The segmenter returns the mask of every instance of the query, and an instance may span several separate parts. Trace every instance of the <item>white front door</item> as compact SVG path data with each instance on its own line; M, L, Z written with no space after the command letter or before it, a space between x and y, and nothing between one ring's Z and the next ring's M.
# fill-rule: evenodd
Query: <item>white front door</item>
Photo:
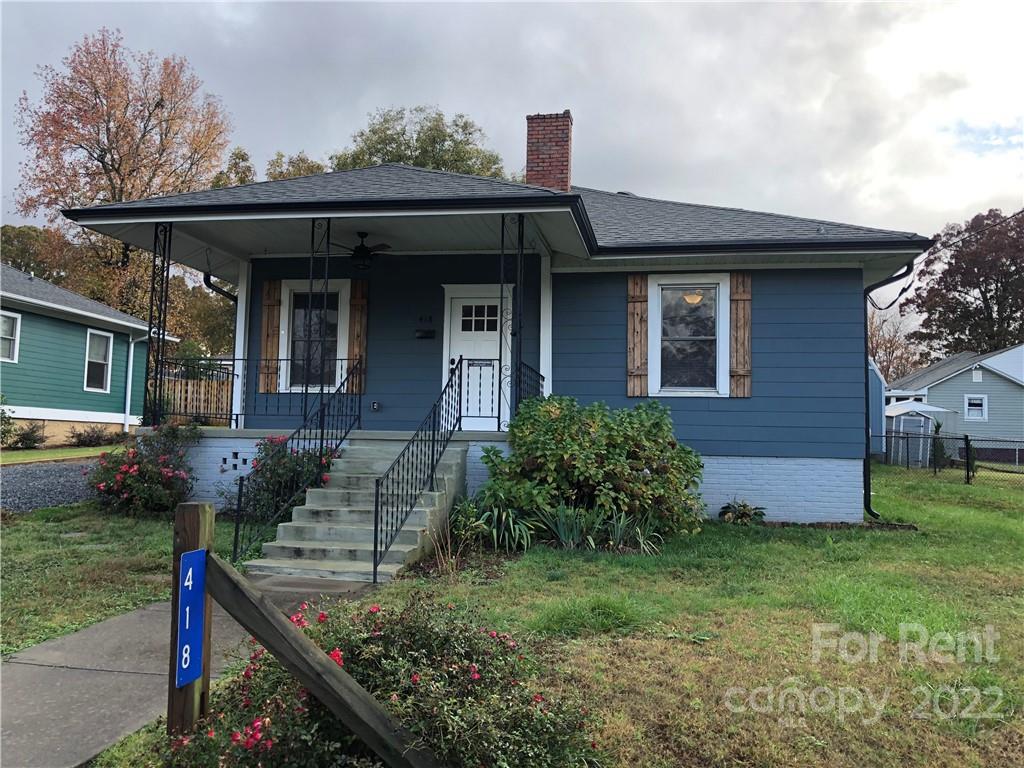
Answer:
M508 339L511 299L507 292L503 308L499 295L499 286L452 286L446 287L448 305L446 315L446 362L444 379L448 378L451 369L462 357L462 430L495 430L499 428L499 416L504 422L508 420L510 355ZM500 316L504 308L506 322L502 323ZM505 344L502 350L502 331L505 331Z

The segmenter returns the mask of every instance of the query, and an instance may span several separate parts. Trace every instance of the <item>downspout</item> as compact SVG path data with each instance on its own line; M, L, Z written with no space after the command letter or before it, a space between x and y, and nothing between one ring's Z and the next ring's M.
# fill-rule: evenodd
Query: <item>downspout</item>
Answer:
M226 298L236 304L238 301L237 295L233 294L212 282L212 276L210 272L203 272L203 284L209 289L215 293Z
M126 381L126 389L124 405L123 424L123 432L128 433L131 420L132 390L134 359L134 346L143 338L133 339L129 332Z
M865 287L863 294L864 328L863 341L865 374L864 383L864 400L865 404L864 421L865 451L863 461L863 502L864 510L872 519L880 519L879 513L873 509L871 498L872 489L871 474L871 419L870 374L868 334L868 311L867 306L870 293L879 288L910 276L913 272L914 260L910 260L897 274Z

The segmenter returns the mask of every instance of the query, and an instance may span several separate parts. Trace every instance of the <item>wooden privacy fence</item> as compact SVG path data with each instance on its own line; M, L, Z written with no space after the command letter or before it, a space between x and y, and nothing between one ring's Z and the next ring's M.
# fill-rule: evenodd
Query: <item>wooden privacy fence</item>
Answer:
M340 667L279 609L232 566L213 553L214 509L208 502L179 504L175 518L174 539L171 642L167 729L170 734L189 732L208 711L210 640L212 601L216 601L339 719L356 736L391 768L439 768L430 751L414 746L416 738L391 716L379 702ZM176 672L179 664L178 633L180 567L183 554L205 549L204 640L202 650L202 676L181 688L176 687Z
M178 379L165 381L165 411L168 416L184 416L201 418L211 426L230 426L232 410L232 381L231 377L216 379L206 378Z

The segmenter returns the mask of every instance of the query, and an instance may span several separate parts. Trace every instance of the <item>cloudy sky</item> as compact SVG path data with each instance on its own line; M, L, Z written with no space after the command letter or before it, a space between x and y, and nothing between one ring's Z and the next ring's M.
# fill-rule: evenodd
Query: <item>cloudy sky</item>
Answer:
M4 223L19 222L12 203L22 154L14 124L14 106L22 90L38 95L35 66L57 63L75 41L103 25L121 30L129 47L185 56L233 117L233 141L250 150L260 170L277 149L322 157L343 146L377 107L434 103L447 113L464 112L479 122L511 171L524 167L525 114L571 109L575 119L573 180L582 185L700 203L744 207L934 234L946 221L961 220L990 206L1012 211L1024 206L1024 91L1019 82L1024 66L1024 5L970 3L938 5L687 4L661 5L249 3L18 4L2 3L2 214Z

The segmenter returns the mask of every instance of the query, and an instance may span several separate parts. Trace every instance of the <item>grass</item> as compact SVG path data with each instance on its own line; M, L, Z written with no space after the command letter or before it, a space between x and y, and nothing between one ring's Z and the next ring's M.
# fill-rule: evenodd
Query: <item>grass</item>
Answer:
M19 450L5 449L0 452L0 465L20 464L34 462L86 458L97 456L102 452L114 449L118 445L107 445L92 447L61 447L45 449L27 449Z
M57 636L64 635L110 617L159 600L170 599L172 527L170 520L134 519L105 513L91 502L72 506L40 509L30 513L4 516L3 523L3 598L1 651L5 655ZM233 526L227 521L217 524L217 550L228 551Z
M966 487L955 473L931 474L876 466L874 505L888 521L916 523L920 530L773 528L710 524L698 535L667 541L659 557L555 551L539 547L496 568L492 561L449 577L400 579L379 590L373 598L386 605L411 598L451 602L485 625L527 639L546 661L542 683L553 696L562 690L582 693L593 703L600 721L596 739L608 766L830 766L902 768L909 766L1024 766L1024 497L1015 483L992 480ZM918 623L929 632L970 632L991 624L999 634L995 657L952 663L900 661L897 646L901 623ZM822 688L863 704L857 713L825 707L803 713L727 708L730 694L743 705L754 689L777 693L796 681L806 693ZM812 658L812 626L817 623L837 624L840 632L878 633L877 661L847 662L834 651ZM103 766L144 765L159 731L152 727L111 748L97 763ZM991 720L960 716L976 691L983 696L977 708L993 712Z

